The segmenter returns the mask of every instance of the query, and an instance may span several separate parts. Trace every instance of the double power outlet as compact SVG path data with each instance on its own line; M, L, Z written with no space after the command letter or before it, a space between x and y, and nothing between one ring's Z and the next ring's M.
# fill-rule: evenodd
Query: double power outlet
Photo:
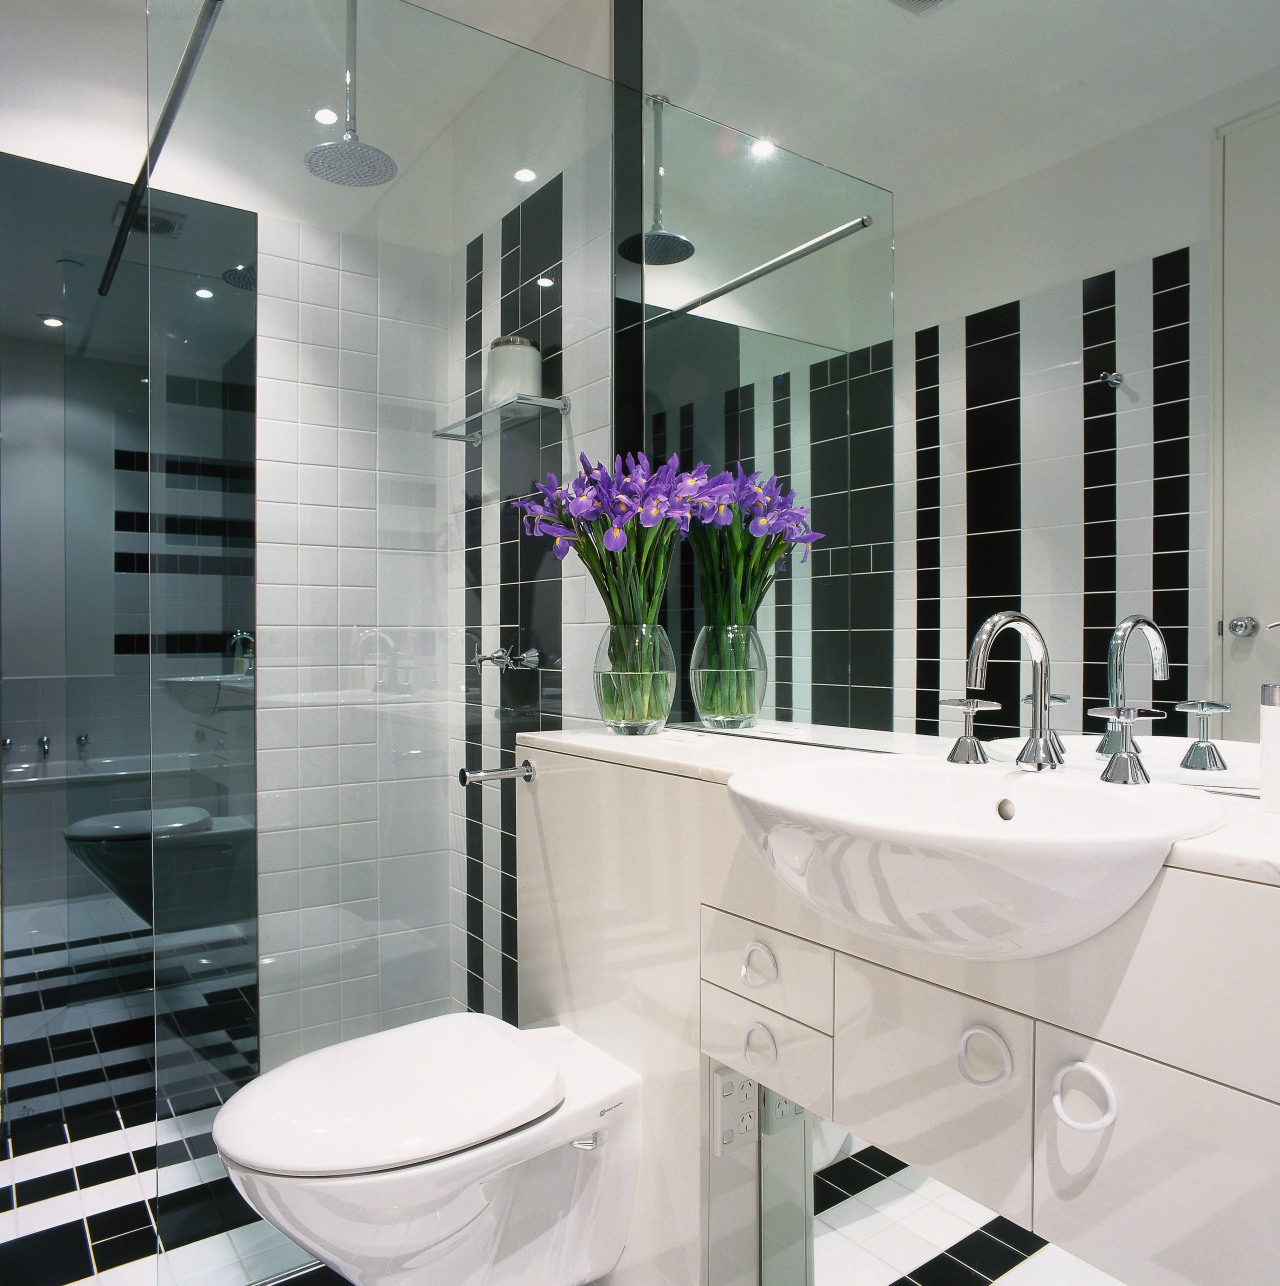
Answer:
M760 1131L759 1102L760 1091L758 1083L727 1068L721 1067L712 1071L711 1088L713 1100L711 1107L711 1129L714 1155L720 1156L757 1144Z

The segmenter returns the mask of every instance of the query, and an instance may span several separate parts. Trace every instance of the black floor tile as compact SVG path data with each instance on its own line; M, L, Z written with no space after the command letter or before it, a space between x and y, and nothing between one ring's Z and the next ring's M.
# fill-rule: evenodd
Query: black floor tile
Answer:
M156 1162L158 1168L186 1162L190 1160L190 1156L186 1148L181 1142L173 1141L158 1146L156 1150Z
M824 1179L820 1174L814 1177L814 1214L819 1215L848 1199L848 1195Z
M819 1172L821 1177L849 1196L855 1196L883 1180L884 1176L862 1165L852 1158L846 1158Z
M37 1118L29 1118L10 1124L10 1146L13 1156L25 1155L67 1142L64 1126L58 1113L46 1113Z
M88 1217L87 1222L90 1235L95 1242L105 1240L151 1226L151 1218L146 1202L137 1202Z
M80 1165L75 1168L78 1185L82 1189L133 1175L134 1169L128 1154L123 1154Z
M851 1159L867 1167L883 1177L889 1177L906 1168L906 1163L901 1161L876 1147L872 1146L858 1151Z
M944 1254L911 1271L908 1279L917 1286L988 1286L989 1279L957 1260Z
M164 1249L171 1250L198 1240L254 1222L257 1217L235 1190L229 1179L222 1179L159 1197L156 1202L156 1220Z
M92 1248L96 1269L100 1273L123 1264L147 1258L157 1253L158 1243L154 1228L148 1227L95 1243Z
M979 1230L948 1248L948 1254L975 1269L989 1279L995 1279L1022 1261L1026 1256L1021 1252Z
M349 1280L326 1266L320 1266L290 1280L290 1286L350 1286Z
M93 1275L88 1238L82 1220L20 1237L0 1245L0 1282L24 1286L61 1286Z
M76 1186L74 1172L70 1170L64 1170L20 1182L15 1185L17 1205L23 1206L75 1191Z
M982 1231L1028 1256L1047 1244L1046 1240L1002 1216L999 1216L984 1226Z
M120 1129L120 1122L114 1110L104 1110L100 1107L92 1110L68 1110L66 1121L67 1130L72 1142Z

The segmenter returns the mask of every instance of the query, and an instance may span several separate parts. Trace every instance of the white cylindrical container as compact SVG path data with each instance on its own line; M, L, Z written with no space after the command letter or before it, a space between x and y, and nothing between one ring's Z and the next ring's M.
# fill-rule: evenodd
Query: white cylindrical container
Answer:
M1261 690L1260 727L1259 733L1260 749L1260 791L1262 807L1267 811L1280 813L1280 684L1262 684Z
M511 400L518 394L541 397L541 358L538 348L528 339L517 336L499 336L490 345L485 384L485 403L489 408Z

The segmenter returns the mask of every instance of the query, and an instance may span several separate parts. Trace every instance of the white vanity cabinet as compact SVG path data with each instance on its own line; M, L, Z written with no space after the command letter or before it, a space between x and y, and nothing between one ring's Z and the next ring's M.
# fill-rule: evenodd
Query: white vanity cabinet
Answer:
M1029 1018L852 957L837 954L833 1118L889 1152L1025 1226L1030 1226L1032 1206L1031 1155L1035 1023Z
M1047 1024L1037 1023L1033 1229L1131 1286L1268 1286L1280 1279L1280 1106L1208 1080Z

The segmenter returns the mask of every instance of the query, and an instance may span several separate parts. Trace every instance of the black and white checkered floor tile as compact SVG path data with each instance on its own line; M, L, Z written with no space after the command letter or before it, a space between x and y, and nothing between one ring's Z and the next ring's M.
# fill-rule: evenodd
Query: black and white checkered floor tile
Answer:
M1017 1225L884 1152L855 1140L857 1151L814 1175L814 1286L983 1286L995 1280L1001 1286L1122 1286L1118 1282Z

